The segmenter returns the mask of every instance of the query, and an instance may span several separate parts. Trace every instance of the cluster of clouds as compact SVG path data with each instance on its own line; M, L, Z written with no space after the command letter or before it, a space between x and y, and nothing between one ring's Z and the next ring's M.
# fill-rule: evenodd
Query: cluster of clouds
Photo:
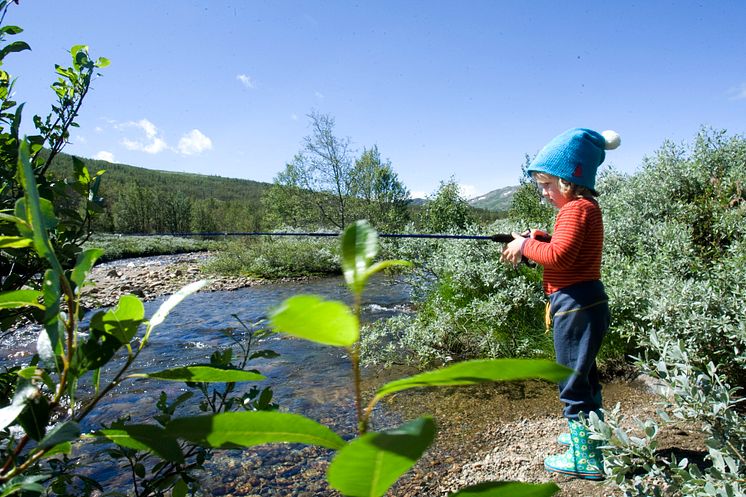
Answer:
M150 154L157 154L165 151L169 151L186 156L196 155L212 149L212 140L198 129L194 129L182 135L175 146L170 146L163 137L161 131L148 119L120 123L114 122L110 123L116 130L127 133L133 130L139 135L135 138L123 137L120 142L127 150L138 151ZM104 150L97 153L93 158L114 162L114 154Z

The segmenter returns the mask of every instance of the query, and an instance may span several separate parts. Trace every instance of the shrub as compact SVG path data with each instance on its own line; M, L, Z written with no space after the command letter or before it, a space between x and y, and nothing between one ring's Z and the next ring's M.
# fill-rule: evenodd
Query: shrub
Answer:
M612 171L599 179L606 231L603 276L610 299L613 321L611 332L628 341L628 352L635 353L648 346L650 334L654 331L664 339L682 339L693 363L703 367L710 360L722 365L722 371L737 385L745 381L743 352L746 348L746 317L743 312L746 290L744 286L746 251L746 203L744 199L743 182L746 177L746 139L739 136L729 137L723 132L701 130L691 148L666 143L652 157L646 158L640 172L629 177Z
M275 279L286 277L295 277L340 274L341 270L337 240L287 237L275 237L273 238L247 238L229 242L226 249L217 254L215 258L206 264L205 269L209 272L232 275L238 274L260 278Z
M368 326L363 338L363 357L367 364L404 362L422 367L457 360L479 357L540 357L551 355L551 336L545 334L543 297L537 271L524 266L514 269L498 262L503 245L485 241L449 240L407 240L399 245L400 256L417 262L417 270L411 277L417 314L400 316ZM511 231L507 221L498 221L490 227L491 233ZM471 228L467 233L478 234L477 228Z
M140 236L105 234L94 234L90 240L83 245L84 248L98 247L104 250L104 255L98 260L107 261L134 257L138 257L215 250L225 246L225 242L213 240L192 238L183 238L165 235L161 236Z
M603 422L594 413L590 416L592 437L605 443L603 448L605 472L624 492L624 496L728 496L743 495L746 472L746 419L737 409L738 399L724 376L711 361L703 369L694 365L682 344L671 341L658 341L655 334L650 341L659 359L640 363L642 370L658 379L662 398L659 420L637 420L638 430L626 430L621 427L624 417L618 406L607 413ZM707 454L703 465L658 449L658 436L663 428L673 429L678 426L701 429L707 438L705 442Z

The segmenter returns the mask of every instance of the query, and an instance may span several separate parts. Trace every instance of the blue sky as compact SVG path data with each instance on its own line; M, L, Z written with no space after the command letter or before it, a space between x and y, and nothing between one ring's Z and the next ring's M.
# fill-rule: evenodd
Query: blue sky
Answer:
M616 130L622 137L622 147L607 154L607 164L631 173L667 139L689 143L702 125L742 135L746 130L746 4L743 0L611 2L563 1L331 1L23 0L12 6L5 22L25 29L17 38L29 42L33 51L10 55L3 68L17 77L15 98L26 103L25 118L50 112L55 63L69 66L69 47L87 43L93 56L111 59L87 100L66 152L149 168L269 181L297 154L310 130L307 115L314 110L336 118L336 136L349 138L357 151L377 145L415 197L433 193L441 181L454 177L468 198L518 182L524 155L536 153L550 138L573 126Z

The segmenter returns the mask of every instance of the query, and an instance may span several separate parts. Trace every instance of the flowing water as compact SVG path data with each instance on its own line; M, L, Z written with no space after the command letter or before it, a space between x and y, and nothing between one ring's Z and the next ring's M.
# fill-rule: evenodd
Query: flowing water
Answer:
M226 335L245 336L245 330L233 314L246 324L262 322L269 310L293 295L309 293L350 303L351 297L341 277L313 280L301 283L274 283L235 290L198 293L188 297L169 314L164 323L157 327L130 373L151 372L185 365L209 363L211 353L236 344ZM252 359L247 367L257 370L268 378L261 383L240 383L237 391L247 390L254 385L271 387L274 393L273 401L279 404L282 411L300 413L325 424L345 437L352 437L355 428L354 395L351 364L344 349L274 334L253 346L254 350L271 348L280 357ZM124 381L87 417L82 427L83 431L94 430L122 416L129 416L131 423L152 422L152 416L158 413L155 406L162 391L172 400L188 388L182 383L139 379ZM371 321L406 312L410 298L410 288L393 277L380 276L371 279L363 296L363 321ZM38 329L27 329L3 341L5 365L22 362L33 350ZM114 462L106 462L99 465L92 476L101 481L107 481L109 488L123 488L128 475L124 475ZM227 468L234 468L234 479L246 471L239 466L248 457L240 451L227 451L220 454L216 470L223 477L230 473ZM252 454L256 466L286 465L288 448L260 448ZM290 458L296 460L328 457L323 451L292 446ZM144 303L146 316L152 316L166 297ZM191 402L191 411L177 411L178 415L201 415L196 402ZM390 424L396 420L387 418L385 413L377 412L378 424ZM99 452L104 446L92 446L93 453L86 456L102 461ZM111 369L102 373L102 384L113 374ZM293 464L293 474L298 473L305 464ZM364 378L369 379L375 372L364 370ZM84 318L81 328L85 329L88 321Z

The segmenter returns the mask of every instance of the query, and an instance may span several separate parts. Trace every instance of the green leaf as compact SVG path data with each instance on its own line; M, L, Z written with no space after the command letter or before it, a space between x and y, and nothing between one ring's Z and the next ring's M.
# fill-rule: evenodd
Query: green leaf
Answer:
M378 251L378 236L376 231L364 220L359 220L346 228L342 236L342 266L345 279L348 285L354 293L358 293L362 291L367 278L366 273L370 265L372 260L376 255Z
M24 475L12 478L6 483L0 487L0 497L4 497L26 491L32 494L41 494L45 492L45 488L37 482L45 480L49 478L49 475L43 474L38 474L36 475Z
M93 249L88 249L80 253L77 258L76 263L70 278L77 286L81 286L85 280L86 276L93 266L98 258L105 252L99 248L91 248Z
M379 388L376 394L376 399L392 393L411 388L438 386L446 386L465 385L495 381L510 381L535 378L558 382L570 375L572 370L548 360L538 359L486 359L460 362L440 369L419 374L388 383Z
M25 237L17 236L0 236L0 249L19 248L23 248L31 246L33 244L33 240L29 238Z
M59 223L55 213L53 204L48 200L44 198L39 198L39 206L41 210L42 218L41 216L42 225L46 230L54 229ZM27 207L27 199L21 198L15 203L15 215L21 219L28 219ZM33 236L33 231L23 227L19 227L19 231L26 236Z
M464 488L451 495L451 497L465 497L470 496L493 497L550 497L556 493L561 489L554 483L549 483L539 484L516 482L486 482Z
M329 428L301 415L276 412L257 411L255 412L231 412L212 415L176 419L167 424L166 430L170 435L212 448L230 448L247 447L269 443L301 443L321 446L337 450L345 444L344 440Z
M125 295L119 298L119 302L115 308L104 313L97 313L91 320L90 325L92 329L103 332L113 336L123 344L129 343L135 335L139 326L144 320L144 307L142 302L136 297L132 295Z
M0 409L0 430L3 430L14 422L25 408L27 401L37 395L39 394L36 388L30 385L25 385L17 390L14 395L11 404Z
M49 423L51 414L49 402L44 395L38 394L29 398L24 409L18 417L19 423L29 437L37 442L42 439L46 432L46 428Z
M188 487L186 483L183 479L179 479L173 487L171 497L186 497L188 491Z
M77 439L81 434L79 425L76 422L68 420L56 426L50 431L46 435L39 443L39 448L44 449L51 448L63 443L72 441Z
M27 306L31 306L44 309L44 305L40 303L38 299L42 294L42 292L37 290L14 290L16 291L5 292L0 294L0 309L14 308Z
M156 425L142 424L126 425L119 429L109 429L99 430L96 435L104 437L121 446L137 450L150 451L158 455L164 459L173 462L181 463L185 460L180 445L174 436L162 428Z
M46 230L46 224L49 220L49 216L45 216L41 200L45 200L45 205L52 205L45 199L40 199L29 154L29 144L27 140L22 140L18 149L18 168L24 189L24 199L19 199L16 205L17 210L21 201L23 201L22 210L26 211L23 216L18 216L25 220L31 226L35 249L39 256L46 259L58 274L63 274L63 270L57 258L52 249ZM21 230L21 224L17 227Z
M263 375L250 371L227 369L223 369L207 366L197 365L175 368L153 373L141 374L132 374L131 377L139 377L175 381L204 382L231 382L260 381L267 378Z
M59 275L54 269L49 269L44 273L43 284L43 300L46 307L44 318L44 323L45 331L48 337L49 344L54 355L60 356L63 352L62 340L64 335L64 330L60 316L59 310L61 298L60 279ZM43 340L40 338L39 343Z
M17 41L5 46L0 49L0 60L2 60L10 53L15 53L31 49L29 45L25 42L21 41Z
M365 276L366 282L368 278L374 274L390 267L401 266L412 267L413 265L410 261L400 260L383 260L385 261L380 261L374 264L366 271Z
M435 425L431 417L423 417L407 423L396 429L378 433L368 433L352 441L346 446L339 450L328 468L328 480L331 486L345 495L355 497L376 497L384 495L400 476L410 469L422 455L432 442L435 436Z
M285 333L319 343L336 346L352 346L359 338L359 324L358 319L343 302L335 301L327 301L318 296L312 295L297 295L286 300L276 309L270 313L270 324L276 332Z
M152 329L161 324L172 309L188 296L196 292L209 283L209 280L201 280L187 285L183 287L164 302L150 319L148 334L153 331Z

